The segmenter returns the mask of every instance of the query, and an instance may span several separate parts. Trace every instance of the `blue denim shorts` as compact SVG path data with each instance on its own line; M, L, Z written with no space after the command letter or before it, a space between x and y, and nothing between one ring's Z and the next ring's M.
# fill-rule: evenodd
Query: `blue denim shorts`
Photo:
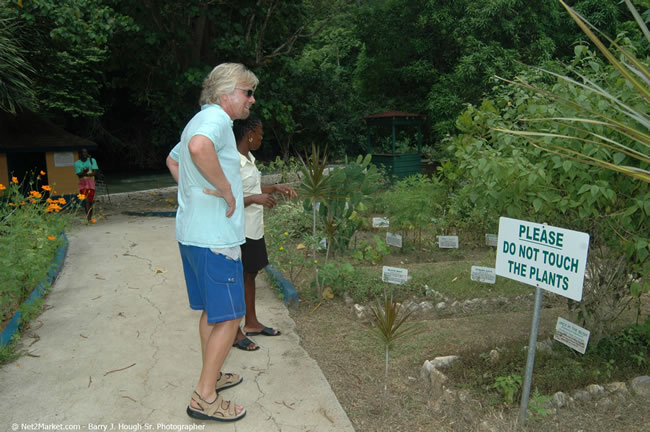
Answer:
M245 307L242 260L234 260L223 255L214 253L208 248L184 245L178 243L182 260L190 307L195 310L202 310L206 312L208 323L216 323L240 318L245 315Z

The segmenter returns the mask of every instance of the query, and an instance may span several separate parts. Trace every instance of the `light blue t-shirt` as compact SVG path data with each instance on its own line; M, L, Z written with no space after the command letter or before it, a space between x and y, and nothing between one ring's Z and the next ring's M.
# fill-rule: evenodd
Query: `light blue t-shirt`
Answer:
M93 158L88 157L85 162L80 159L74 162L75 175L76 174L80 174L83 170L83 169L88 167L89 171L94 171L98 170L98 166L95 159Z
M178 207L176 218L176 238L181 244L209 248L229 248L245 243L244 220L244 207L242 185L239 166L240 160L232 128L232 121L226 112L218 105L204 105L198 113L187 123L179 142L169 155L179 162ZM220 164L229 183L236 202L235 213L230 217L225 217L228 207L224 199L203 193L203 188L214 189L213 185L202 175L192 160L189 152L188 143L194 135L203 135L213 142Z

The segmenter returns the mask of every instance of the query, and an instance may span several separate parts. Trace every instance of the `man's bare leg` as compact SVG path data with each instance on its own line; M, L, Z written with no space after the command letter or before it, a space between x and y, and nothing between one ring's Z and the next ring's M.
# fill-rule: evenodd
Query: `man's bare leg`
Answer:
M197 393L201 396L203 400L210 402L215 400L217 396L215 388L218 377L224 362L230 350L232 341L235 335L241 319L239 318L233 320L211 324L207 322L207 315L204 310L201 316L199 326L199 331L201 339L203 364L200 378L196 388ZM236 406L236 413L242 412L242 407ZM192 406L198 409L199 407L192 402Z

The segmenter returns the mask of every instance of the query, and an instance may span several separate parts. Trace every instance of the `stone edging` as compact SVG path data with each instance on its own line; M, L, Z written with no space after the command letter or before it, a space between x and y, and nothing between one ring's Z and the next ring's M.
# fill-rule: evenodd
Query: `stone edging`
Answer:
M638 376L626 382L614 382L601 385L592 383L583 389L574 390L570 395L564 392L559 391L552 395L549 401L545 402L541 408L548 410L548 414L556 415L559 409L572 407L578 404L592 403L595 408L605 409L618 402L626 400L631 394L650 401L650 376ZM434 411L438 411L448 404L456 400L466 405L471 399L470 393L465 389L453 389L453 385L445 374L440 372L455 362L459 360L458 356L435 357L432 361L425 360L420 371L420 378L428 385L429 395ZM499 362L499 355L496 350L492 350L489 355L492 362Z
M64 243L58 247L56 256L53 261L55 268L51 269L45 279L38 283L27 300L22 304L28 304L41 297L42 297L45 292L47 283L52 284L58 276L62 269L69 244L68 240L64 233L62 233ZM20 319L22 315L20 311L17 311L7 325L0 335L0 346L8 345L18 330Z

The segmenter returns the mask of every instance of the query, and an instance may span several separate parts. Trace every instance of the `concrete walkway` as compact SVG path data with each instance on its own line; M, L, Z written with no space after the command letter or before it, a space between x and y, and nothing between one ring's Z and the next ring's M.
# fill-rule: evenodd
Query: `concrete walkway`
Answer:
M0 430L188 430L257 431L354 431L352 426L317 364L300 346L294 323L281 300L269 285L265 273L258 277L257 310L261 321L284 332L280 337L254 337L262 349L255 352L246 352L233 348L223 370L243 374L244 383L224 391L223 396L248 408L246 418L234 423L200 422L187 417L185 410L200 373L199 312L189 310L172 218L134 217L119 214L109 216L93 225L76 228L67 234L70 244L64 268L45 301L49 308L32 323L32 328L23 337L20 346L30 354L0 368Z

